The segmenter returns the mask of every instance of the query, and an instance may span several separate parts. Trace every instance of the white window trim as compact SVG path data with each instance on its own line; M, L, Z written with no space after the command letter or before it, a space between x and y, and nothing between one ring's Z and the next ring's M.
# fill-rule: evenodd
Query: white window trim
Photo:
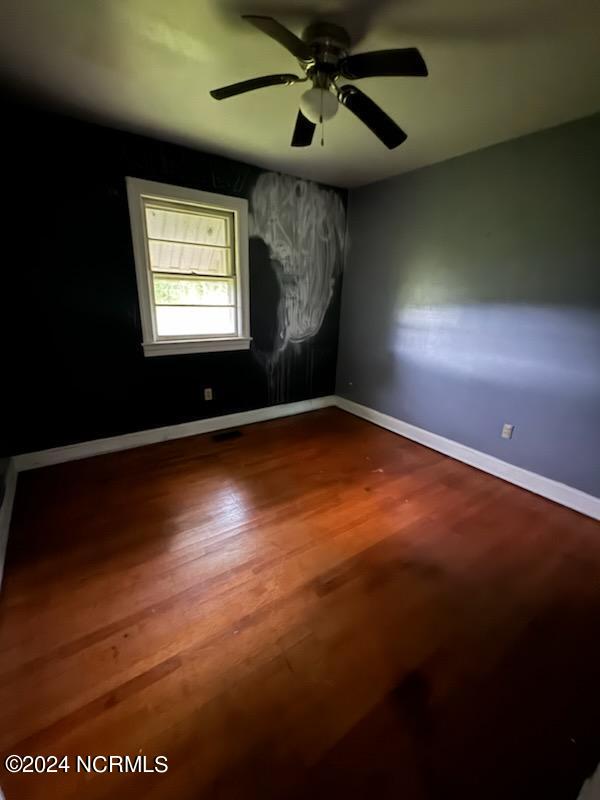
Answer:
M246 199L223 195L135 178L126 177L129 209L143 337L142 345L145 356L156 356L249 349L251 340L249 326L248 226L248 204ZM150 272L147 261L147 249L142 198L179 201L198 204L232 213L234 218L235 255L237 327L238 334L231 336L172 339L159 340L155 333L150 281Z

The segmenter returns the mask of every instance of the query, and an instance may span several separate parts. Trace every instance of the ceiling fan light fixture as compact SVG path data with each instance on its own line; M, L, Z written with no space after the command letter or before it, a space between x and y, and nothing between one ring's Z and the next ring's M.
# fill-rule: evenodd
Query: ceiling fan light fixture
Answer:
M272 86L290 85L311 80L312 87L302 95L291 141L291 147L307 147L311 145L317 125L333 118L337 112L338 105L342 104L390 150L402 144L408 136L389 115L357 87L347 84L338 86L337 79L354 80L377 77L424 77L428 75L427 65L416 46L351 54L351 38L341 26L318 19L304 31L301 38L272 17L257 15L242 15L245 20L282 47L297 60L304 76L287 73L268 75L241 81L212 90L210 94L216 101ZM321 133L321 144L323 144L323 126Z
M303 93L300 99L300 108L304 116L310 121L315 124L326 121L334 117L338 109L338 102L337 98L332 92L327 89L313 87Z

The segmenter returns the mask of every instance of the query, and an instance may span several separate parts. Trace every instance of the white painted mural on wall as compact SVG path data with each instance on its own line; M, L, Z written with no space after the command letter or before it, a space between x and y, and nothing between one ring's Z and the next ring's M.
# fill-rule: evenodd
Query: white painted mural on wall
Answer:
M278 340L274 358L284 351L289 343L299 343L311 338L319 331L332 298L336 279L343 266L345 223L345 209L339 194L310 182L289 176L264 172L257 180L250 197L250 235L262 238L269 249L271 259L277 266L276 272L280 286L280 300L278 314Z

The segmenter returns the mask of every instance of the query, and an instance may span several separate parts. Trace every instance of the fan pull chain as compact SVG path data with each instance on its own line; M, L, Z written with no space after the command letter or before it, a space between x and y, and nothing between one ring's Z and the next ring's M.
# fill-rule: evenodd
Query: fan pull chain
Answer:
M324 147L324 131L323 108L323 103L324 93L322 90L321 95L321 111L320 115L321 131L321 146Z

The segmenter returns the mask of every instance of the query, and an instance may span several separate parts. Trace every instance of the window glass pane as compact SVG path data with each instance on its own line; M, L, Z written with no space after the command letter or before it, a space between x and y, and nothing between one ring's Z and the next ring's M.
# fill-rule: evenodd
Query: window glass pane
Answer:
M166 278L154 276L155 303L163 305L235 305L234 283L232 279L226 280L213 280Z
M165 336L224 335L236 333L235 316L235 309L228 307L192 307L170 306L156 306L156 314L157 332L159 336Z
M151 269L155 270L184 273L224 275L230 274L229 263L229 250L197 245L148 240Z
M229 219L224 217L205 215L195 212L178 211L151 207L146 207L146 220L148 236L151 238L176 241L224 246L228 245L227 231Z

